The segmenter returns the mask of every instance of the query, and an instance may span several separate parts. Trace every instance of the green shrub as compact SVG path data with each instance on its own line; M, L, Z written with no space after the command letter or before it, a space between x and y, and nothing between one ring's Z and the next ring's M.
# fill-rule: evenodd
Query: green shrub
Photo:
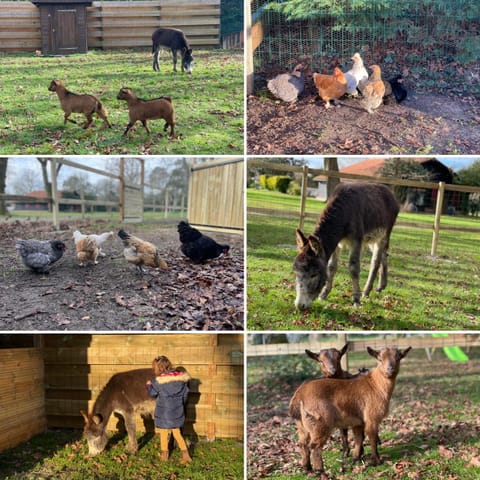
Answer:
M261 188L266 189L268 188L267 183L268 176L264 174L259 176L259 183L261 187Z
M272 176L267 178L267 189L272 190L276 190L282 193L286 193L288 189L288 187L291 181L291 178L287 176Z
M287 192L290 195L295 196L299 196L301 193L301 186L298 182L294 181L292 181L289 185Z

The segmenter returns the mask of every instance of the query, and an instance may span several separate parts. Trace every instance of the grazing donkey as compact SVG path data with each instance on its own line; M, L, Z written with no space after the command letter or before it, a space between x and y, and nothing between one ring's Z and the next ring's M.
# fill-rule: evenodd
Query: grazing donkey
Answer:
M363 297L368 297L378 271L380 269L377 291L384 289L387 284L387 259L390 235L399 210L398 203L389 188L380 184L353 183L355 184L340 184L336 187L323 212L316 226L314 233L307 237L297 228L296 239L299 252L295 259L293 268L296 274L296 296L295 305L297 309L307 309L318 295L324 300L329 294L338 265L339 249L346 245L350 248L349 270L353 285L352 297L354 304L359 304L361 295L359 283L361 245L367 243L372 252L372 256L369 275L363 291Z
M111 413L118 413L124 418L128 439L127 450L131 453L136 453L138 449L136 434L136 427L135 416L138 412L144 418L153 418L155 406L155 400L150 397L145 386L146 382L154 377L151 367L118 373L112 376L97 398L90 414L82 410L81 413L85 421L84 433L87 439L90 456L95 456L104 450L108 442L108 435L106 429Z
M176 73L177 51L180 51L182 60L181 66L183 72L185 71L190 74L192 73L193 61L192 51L184 34L181 30L170 28L158 28L152 35L153 70L159 71L159 63L158 63L161 47L169 47L172 53L174 70Z

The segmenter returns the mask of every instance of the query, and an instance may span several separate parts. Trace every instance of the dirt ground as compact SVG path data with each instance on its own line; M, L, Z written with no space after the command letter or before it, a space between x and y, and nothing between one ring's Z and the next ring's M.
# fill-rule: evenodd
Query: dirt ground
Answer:
M169 267L168 271L150 269L142 277L133 265L127 263L123 256L123 245L117 235L101 247L107 256L99 258L99 264L78 267L72 233L77 228L83 232L98 233L111 230L118 231L119 226L113 227L103 222L87 223L63 222L60 231L55 232L50 222L12 221L0 223L0 320L0 330L36 331L51 330L90 330L101 331L124 330L243 330L244 304L244 252L242 236L217 233L208 234L221 243L228 243L231 247L230 254L202 264L194 264L180 252L176 226L144 225L140 228L132 225L122 226L125 230L157 245ZM15 238L60 239L66 243L67 249L62 258L52 268L48 275L36 274L25 267L15 250Z
M266 77L255 81L256 93L247 98L247 153L251 155L307 154L359 154L477 154L480 141L480 100L473 96L450 96L431 93L417 93L409 89L407 99L400 104L383 105L371 115L363 109L358 99L343 97L335 108L325 109L323 101L319 98L311 80L307 77L305 89L295 104L288 104L274 99L266 92Z

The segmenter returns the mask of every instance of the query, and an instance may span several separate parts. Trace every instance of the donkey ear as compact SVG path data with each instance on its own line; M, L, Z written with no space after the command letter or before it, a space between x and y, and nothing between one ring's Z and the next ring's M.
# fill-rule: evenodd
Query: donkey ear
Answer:
M80 412L86 423L88 423L88 416L87 412L83 411L85 410L80 410Z
M324 252L320 239L314 235L309 235L308 240L309 245L312 250L316 256L319 256L324 255Z
M308 243L308 241L304 234L302 233L300 229L296 229L296 243L299 250L302 250L304 246Z
M103 416L100 414L95 414L92 418L93 422L97 425L100 425L103 421Z

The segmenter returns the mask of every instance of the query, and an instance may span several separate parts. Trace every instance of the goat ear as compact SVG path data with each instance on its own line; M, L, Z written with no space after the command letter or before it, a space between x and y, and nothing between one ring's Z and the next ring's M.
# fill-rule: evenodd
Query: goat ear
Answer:
M300 229L296 229L296 243L299 250L302 250L304 246L308 243L308 241L304 234L302 233Z
M412 348L411 346L402 351L399 350L401 360L402 359L406 356L407 356L407 355Z
M316 361L318 361L318 354L316 354L313 352L307 349L305 349L305 352L307 355L308 356Z
M347 342L341 350L340 353L342 357L348 350L350 346L350 342Z
M324 252L321 242L317 236L313 235L309 235L308 240L309 245L312 250L316 256L321 256L325 253Z
M379 352L380 351L377 351L371 348L372 347L367 347L367 351L372 357L377 358L378 358Z

